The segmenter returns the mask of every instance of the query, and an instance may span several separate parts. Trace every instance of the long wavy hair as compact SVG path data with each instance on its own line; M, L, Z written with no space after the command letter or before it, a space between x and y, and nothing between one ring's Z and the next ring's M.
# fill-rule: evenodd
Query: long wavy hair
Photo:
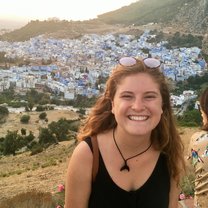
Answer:
M107 131L116 127L117 123L114 116L111 111L112 109L111 102L114 98L117 89L117 85L121 83L124 78L133 74L145 73L151 76L155 82L159 85L160 91L162 98L163 104L162 106L163 112L161 116L161 119L157 126L152 132L151 136L151 140L156 142L158 150L162 152L166 155L170 174L174 178L179 182L179 178L182 170L184 170L185 166L183 152L183 144L181 140L180 136L177 130L171 106L170 99L170 95L168 85L165 77L159 68L152 69L148 68L144 65L143 61L137 60L137 62L134 66L128 67L123 66L119 64L114 68L106 83L106 88L104 93L98 99L87 118L80 130L78 134L78 140L82 140L87 137L91 136Z
M207 120L208 118L208 88L206 88L202 93L200 97L200 106L201 110L204 110L202 111L206 114ZM208 122L202 126L202 129L206 131L208 131Z

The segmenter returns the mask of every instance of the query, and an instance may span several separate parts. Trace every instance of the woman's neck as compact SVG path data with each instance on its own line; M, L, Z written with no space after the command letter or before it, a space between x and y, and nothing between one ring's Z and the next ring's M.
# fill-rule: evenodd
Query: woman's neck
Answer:
M141 151L145 149L146 147L150 145L151 141L150 135L137 135L129 134L122 130L121 130L117 127L115 130L114 135L117 143L122 150L128 152L137 152L141 150ZM113 134L113 129L112 131L112 136Z

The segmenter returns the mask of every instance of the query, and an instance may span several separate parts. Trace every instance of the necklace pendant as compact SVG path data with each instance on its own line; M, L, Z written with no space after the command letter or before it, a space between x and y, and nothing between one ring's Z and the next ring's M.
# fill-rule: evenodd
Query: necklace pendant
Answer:
M120 171L127 170L129 173L130 169L129 166L125 163L120 169Z

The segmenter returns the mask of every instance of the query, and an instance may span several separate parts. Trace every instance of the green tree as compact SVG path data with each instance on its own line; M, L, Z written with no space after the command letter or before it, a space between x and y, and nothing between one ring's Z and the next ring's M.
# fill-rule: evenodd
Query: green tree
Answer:
M9 113L8 108L3 106L0 106L0 115L8 115Z
M40 128L39 134L38 139L39 137L39 143L44 146L44 145L49 144L49 145L55 143L56 143L56 139L54 137L53 133L47 128Z
M34 106L34 102L30 99L28 102L27 108L28 107L31 112Z
M189 110L185 111L183 115L177 118L177 120L179 124L179 125L184 126L190 127L195 126L201 126L201 116L198 110L194 109L193 110Z
M25 139L27 142L28 143L32 142L35 138L35 137L32 131L31 132L30 130L29 135L26 136Z
M69 122L64 118L62 118L56 122L54 122L54 121L49 124L48 127L52 133L53 134L55 135L58 141L62 141L67 140L67 136L69 131Z
M17 143L18 140L18 136L17 131L8 131L6 136L4 140L4 147L3 154L6 155L13 154L14 156L17 149L18 143L18 141Z
M3 154L4 148L4 142L5 138L4 137L0 137L0 155Z

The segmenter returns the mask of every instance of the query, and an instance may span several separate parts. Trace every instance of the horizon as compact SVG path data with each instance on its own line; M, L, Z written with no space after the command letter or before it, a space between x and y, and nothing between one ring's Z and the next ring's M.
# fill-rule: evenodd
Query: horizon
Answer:
M98 0L91 0L87 1L83 0L58 0L60 1L55 0L51 1L52 0L43 0L45 1L39 0L34 1L22 0L11 0L3 1L5 0L0 0L0 29L12 29L17 28L23 26L29 22L33 20L41 20L39 21L47 20L51 18L57 18L61 20L83 21L97 18L97 16L105 13L119 9L125 6L129 6L129 5L140 0L122 0L116 1L106 0L101 2Z

